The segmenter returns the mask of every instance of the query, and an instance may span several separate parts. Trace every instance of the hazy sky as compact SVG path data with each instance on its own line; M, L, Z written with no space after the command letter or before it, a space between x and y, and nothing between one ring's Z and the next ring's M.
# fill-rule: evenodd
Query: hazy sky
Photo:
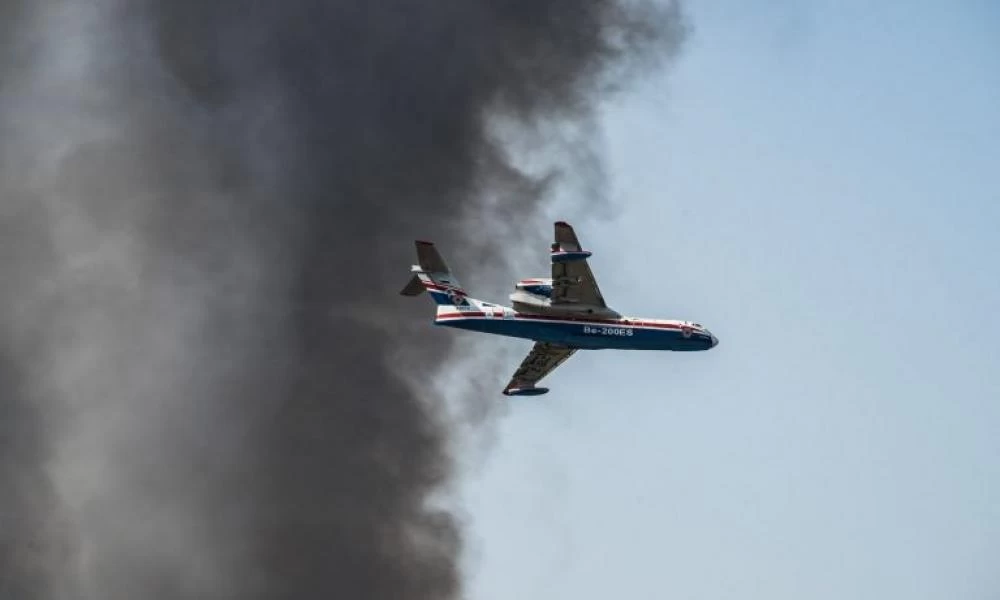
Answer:
M795 2L751 3L719 0L687 3L693 31L675 67L610 107L604 120L614 220L591 219L570 209L553 215L575 223L609 304L628 314L697 320L716 332L722 343L707 354L580 352L546 380L550 395L508 401L492 430L496 441L462 488L470 520L469 597L479 600L580 599L1000 599L1000 108L1000 10L994 2ZM530 343L497 339L485 349L527 351ZM521 354L498 365L498 392Z

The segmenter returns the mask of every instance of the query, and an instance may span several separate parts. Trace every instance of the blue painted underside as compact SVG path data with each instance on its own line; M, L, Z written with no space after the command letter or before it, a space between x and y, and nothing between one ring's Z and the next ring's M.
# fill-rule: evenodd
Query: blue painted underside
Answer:
M578 251L560 251L554 252L550 255L552 263L559 263L576 262L585 260L593 254L589 251L580 250Z
M601 349L695 351L708 350L712 345L710 336L695 332L686 339L679 330L620 326L603 323L566 323L496 318L491 319L479 318L465 318L435 321L438 325L474 331L546 342L583 349ZM621 331L631 331L631 335L621 335Z

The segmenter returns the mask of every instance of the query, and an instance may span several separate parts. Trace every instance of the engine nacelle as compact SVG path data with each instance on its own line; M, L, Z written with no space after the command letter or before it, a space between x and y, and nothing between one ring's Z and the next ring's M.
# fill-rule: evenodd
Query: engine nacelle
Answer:
M609 308L583 304L561 303L553 308L551 300L553 289L553 280L549 278L536 278L532 279L524 279L516 283L515 290L509 297L514 309L519 312L543 315L549 315L573 318L603 318L614 319L620 317L619 313Z
M515 287L517 291L526 293L535 296L547 298L551 298L552 290L552 278L545 279L541 278L533 278L531 279L524 279L518 282Z
M540 314L544 314L549 311L553 287L551 278L532 278L518 281L515 286L515 291L509 297L516 311Z

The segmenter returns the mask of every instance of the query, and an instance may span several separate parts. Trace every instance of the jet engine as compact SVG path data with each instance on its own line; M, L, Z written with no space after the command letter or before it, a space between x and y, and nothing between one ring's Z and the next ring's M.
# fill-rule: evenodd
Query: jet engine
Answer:
M553 289L553 278L533 278L518 281L515 286L515 291L509 297L515 310L519 312L556 316L575 317L619 318L620 314L609 308L583 304L563 303L553 306L551 300Z
M534 278L520 280L516 283L514 293L510 295L510 299L515 309L521 312L536 313L548 313L552 291L552 278Z
M529 294L541 297L550 298L552 291L552 278L545 279L535 278L533 279L524 279L516 283L516 290L525 292Z

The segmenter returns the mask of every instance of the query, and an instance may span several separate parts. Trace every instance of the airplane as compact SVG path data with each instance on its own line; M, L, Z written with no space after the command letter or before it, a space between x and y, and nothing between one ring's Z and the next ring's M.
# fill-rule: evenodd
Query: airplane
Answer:
M706 327L692 321L625 317L607 305L587 261L592 253L582 248L573 228L564 221L554 222L554 241L550 247L551 277L523 279L515 283L515 291L509 296L512 306L504 306L469 297L432 242L415 241L419 264L411 267L412 277L399 294L406 296L417 296L426 291L437 304L436 325L531 340L536 342L501 393L508 396L525 396L545 394L549 389L535 385L579 350L611 349L677 351L704 351L715 347L719 341Z

